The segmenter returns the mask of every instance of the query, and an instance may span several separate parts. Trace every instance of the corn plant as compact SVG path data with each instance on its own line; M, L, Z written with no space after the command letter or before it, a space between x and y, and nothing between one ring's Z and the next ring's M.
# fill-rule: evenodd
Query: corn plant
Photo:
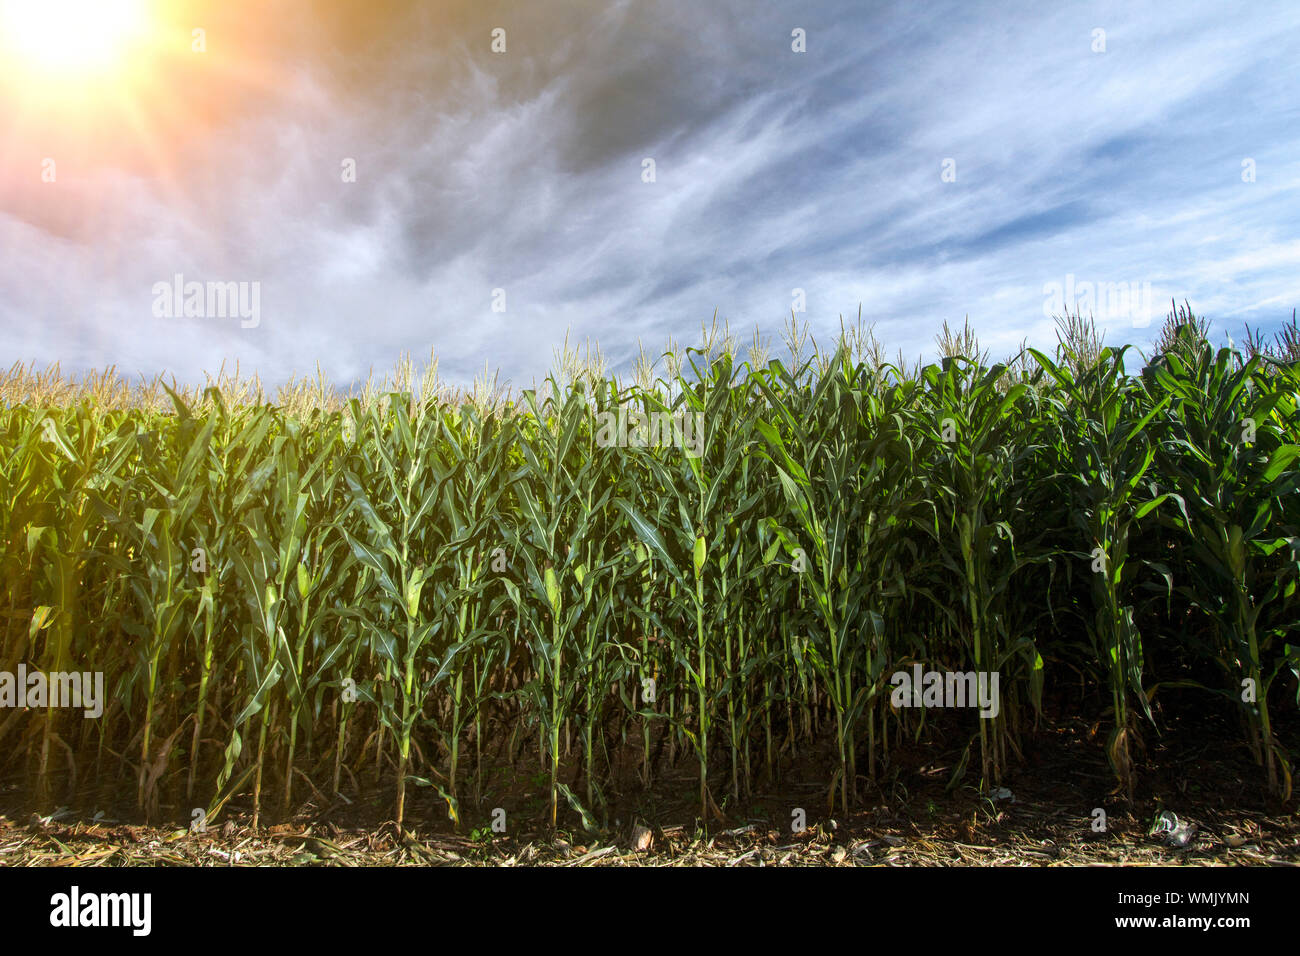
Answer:
M998 671L1012 654L1025 651L1024 643L1011 641L1003 608L1014 576L1026 563L1016 555L1012 515L1004 511L1008 488L1031 447L1021 440L1022 402L1028 387L1023 382L1005 389L1001 386L1007 369L1001 363L986 370L959 356L925 368L918 386L916 430L919 456L927 461L931 496L918 512L913 524L930 538L936 559L935 583L920 588L969 653L976 672ZM997 715L979 721L982 778L985 788L1000 783L1006 756L1005 712L1000 706Z
M1124 350L1105 349L1078 377L1040 352L1032 353L1058 384L1061 393L1054 399L1062 416L1071 415L1066 431L1071 440L1060 447L1071 449L1062 465L1072 480L1075 503L1070 516L1084 543L1074 556L1091 564L1095 613L1090 632L1096 653L1109 675L1114 724L1107 750L1111 765L1126 793L1132 796L1134 783L1129 740L1133 732L1130 704L1135 700L1146 718L1152 717L1143 682L1143 647L1128 594L1140 568L1129 562L1130 536L1137 525L1169 496L1153 492L1144 481L1155 457L1157 444L1147 433L1148 427L1169 401L1150 402L1140 381L1124 375Z
M393 378L347 398L319 382L283 388L271 405L261 384L220 377L208 388L132 387L108 374L82 384L18 367L0 387L0 666L105 671L110 691L100 720L76 722L51 705L0 710L0 763L43 806L58 782L156 814L160 806L207 801L209 819L242 801L254 820L292 814L307 794L390 801L399 827L417 815L413 785L437 792L455 825L530 760L553 827L567 804L588 827L601 828L634 775L648 791L671 786L683 760L704 824L822 760L829 807L844 809L897 782L899 749L944 745L965 718L890 706L886 676L914 663L1000 673L999 713L960 733L949 786L961 780L977 744L984 788L1008 776L1066 671L1084 674L1082 705L1112 725L1105 752L1126 792L1137 784L1141 719L1158 728L1157 690L1210 684L1239 713L1264 786L1288 800L1294 755L1282 729L1300 673L1300 410L1300 368L1279 349L1214 350L1184 308L1139 376L1076 315L1054 357L1029 350L991 365L969 327L946 334L937 364L889 364L859 329L824 351L793 325L790 362L769 361L761 342L738 364L730 334L713 327L700 349L669 349L660 378L644 356L631 385L568 352L560 375L510 401L486 384L461 396L402 364Z
M1254 759L1264 768L1268 788L1287 799L1291 788L1290 763L1275 739L1268 701L1269 689L1288 662L1274 649L1293 626L1294 605L1286 607L1297 587L1294 535L1286 530L1282 504L1297 492L1299 477L1293 466L1300 450L1289 434L1283 406L1296 400L1284 377L1272 373L1259 356L1243 361L1230 350L1204 347L1173 353L1151 371L1154 382L1173 401L1179 429L1160 444L1162 467L1180 507L1166 516L1192 553L1181 589L1214 623L1220 642L1213 656L1231 679L1224 693L1244 708Z

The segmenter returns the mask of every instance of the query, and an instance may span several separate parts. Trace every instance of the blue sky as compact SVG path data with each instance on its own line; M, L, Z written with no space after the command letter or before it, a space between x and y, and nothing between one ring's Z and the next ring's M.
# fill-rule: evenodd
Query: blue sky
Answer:
M992 3L520 2L315 4L231 1L172 10L167 51L148 53L148 75L80 114L41 101L48 92L0 79L0 320L5 362L61 362L65 372L104 367L197 382L225 362L274 382L321 368L342 384L435 348L443 377L466 382L487 364L518 386L544 374L562 340L596 339L615 367L673 338L690 344L715 311L746 339L756 326L780 354L780 331L801 288L812 333L824 341L859 310L889 351L932 356L939 326L968 319L995 356L1054 341L1047 288L1130 282L1153 312L1113 302L1094 310L1111 343L1150 341L1174 296L1239 341L1244 322L1272 330L1300 304L1300 15L1295 3ZM180 274L188 281L258 283L260 314L253 328L234 316L158 316L155 286ZM206 50L186 49L194 25L205 29ZM41 181L42 161L57 160L57 181ZM505 29L506 52L492 52L493 29ZM806 53L792 50L794 29L806 31ZM495 290L504 289L505 312L492 311ZM355 183L340 171L354 159Z

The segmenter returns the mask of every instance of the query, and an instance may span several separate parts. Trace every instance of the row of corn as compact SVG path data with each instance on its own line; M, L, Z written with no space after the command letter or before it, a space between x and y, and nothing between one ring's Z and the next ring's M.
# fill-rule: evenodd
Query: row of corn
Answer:
M896 767L899 749L954 744L961 755L952 777L992 788L1017 766L1025 737L1042 730L1044 698L1084 681L1086 715L1107 727L1106 755L1122 788L1137 786L1142 739L1159 733L1163 699L1195 700L1207 718L1234 720L1267 788L1289 799L1295 746L1277 727L1295 723L1300 611L1300 501L1297 497L1300 366L1210 345L1189 332L1144 366L1129 349L1028 351L1010 366L954 356L912 370L856 356L846 345L803 362L740 363L730 352L688 351L673 375L628 387L609 377L552 378L514 403L457 402L400 392L292 414L270 405L225 405L219 389L163 412L98 404L7 403L0 411L1 672L103 673L107 700L95 720L63 706L0 708L2 770L39 800L88 784L157 814L160 800L216 814L233 799L278 815L316 797L386 789L400 822L413 786L437 793L453 820L520 767L538 768L550 822L563 810L591 821L627 786L654 788L682 761L697 774L700 814L713 818L804 759L824 768L829 806L851 807ZM928 671L997 673L999 701L992 713L900 706L893 677L920 664Z

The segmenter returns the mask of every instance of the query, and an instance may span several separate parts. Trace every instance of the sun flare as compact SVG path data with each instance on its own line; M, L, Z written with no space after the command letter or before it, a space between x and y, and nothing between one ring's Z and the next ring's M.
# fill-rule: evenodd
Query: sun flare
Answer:
M112 68L126 57L133 43L142 37L148 25L146 0L0 0L0 45L7 58L21 63L30 69L62 76L96 74Z

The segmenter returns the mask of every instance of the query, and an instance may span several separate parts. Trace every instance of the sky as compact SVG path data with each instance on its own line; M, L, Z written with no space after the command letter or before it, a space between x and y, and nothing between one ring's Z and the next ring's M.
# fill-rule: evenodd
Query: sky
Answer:
M135 6L130 34L78 20L84 1L62 11L57 50L21 10L0 23L0 360L201 381L225 364L274 383L317 370L344 385L435 350L443 378L466 384L486 366L521 387L546 374L561 342L597 341L612 368L628 369L640 345L657 355L668 338L690 345L715 315L745 342L758 330L779 358L782 328L793 316L824 343L859 313L891 354L933 357L939 327L968 320L994 357L1055 342L1053 315L1067 305L1093 313L1109 344L1149 343L1175 297L1239 342L1246 324L1275 330L1300 303L1300 5L1279 3L762 2L758 0L311 2L304 0L98 0ZM0 0L11 7L65 0Z

